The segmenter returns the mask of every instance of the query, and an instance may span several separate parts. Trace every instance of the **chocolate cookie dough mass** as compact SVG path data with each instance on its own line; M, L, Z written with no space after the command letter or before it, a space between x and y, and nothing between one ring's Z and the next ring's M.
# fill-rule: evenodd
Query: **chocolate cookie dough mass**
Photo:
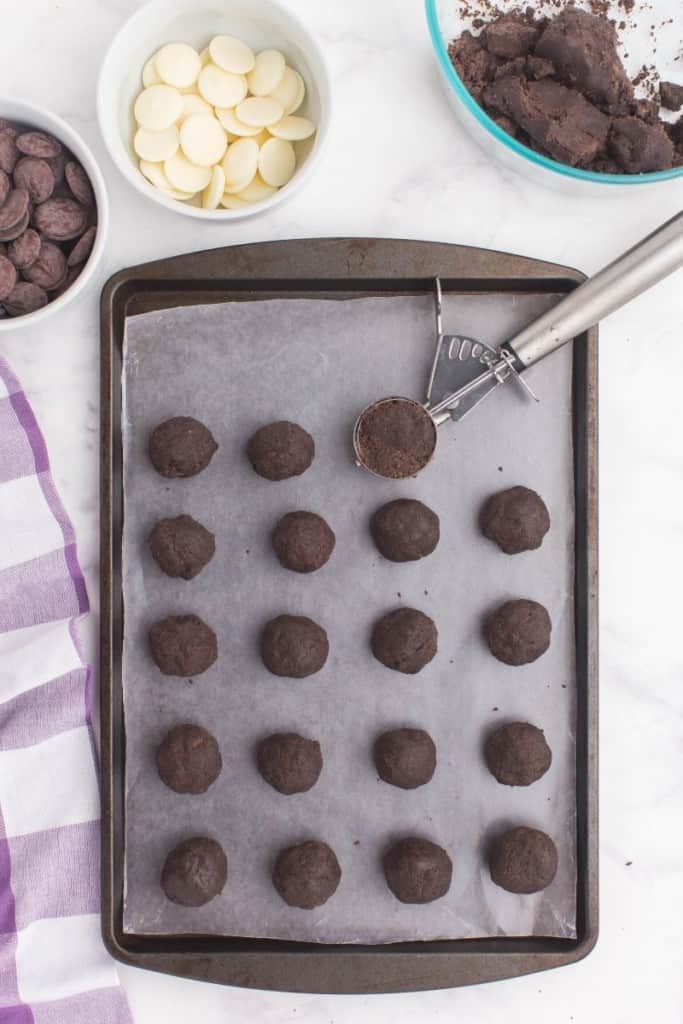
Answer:
M492 731L486 739L484 750L486 763L492 775L502 784L510 786L528 786L541 778L550 767L552 755L542 730L529 723L519 722L509 722Z
M156 764L160 778L171 789L178 793L187 794L200 794L205 792L218 777L222 769L222 759L217 741L209 732L202 727L190 724L182 724L172 728L163 739L156 752Z
M336 541L335 534L323 518L315 513L301 510L288 513L279 520L272 533L272 545L279 561L284 568L301 573L310 573L322 567L329 559L334 549Z
M374 758L377 771L381 779L390 784L405 789L413 789L428 783L433 777L436 765L436 747L430 735L425 730L410 728L400 728L383 733L376 740L374 746Z
M440 533L440 523L438 515L420 501L409 499L396 499L377 509L371 520L370 529L377 548L384 557L395 562L406 562L420 559L432 553L438 544Z
M449 890L452 878L452 861L446 850L434 843L419 837L406 837L393 844L384 856L383 865L387 885L397 899L404 903L415 904L425 904L443 897Z
M433 422L417 402L388 399L377 403L364 412L358 425L356 438L358 453L364 465L378 475L394 479L400 479L413 476L429 462L436 444L436 429Z
M315 446L313 438L299 425L286 421L277 421L261 428L252 435L247 444L247 454L253 468L259 475L271 481L279 481L303 474L312 464L315 454Z
M559 162L593 171L621 174L637 174L668 169L683 162L683 139L682 120L670 125L660 118L657 100L637 98L617 51L618 39L614 24L608 17L569 6L549 18L532 8L491 18L475 38L468 30L450 43L449 54L453 65L473 97L507 134ZM661 93L662 104L677 103L677 98L664 84Z
M295 733L276 733L265 738L258 745L256 754L258 769L265 781L282 794L291 795L308 791L316 784L322 770L323 760L319 741L306 738Z
M481 529L485 536L496 543L505 554L514 554L539 548L550 526L550 517L546 506L542 499L535 491L523 486L516 486L492 495L485 503L482 509L480 519Z
M218 446L213 436L206 426L194 418L182 416L172 418L158 425L151 433L148 448L151 461L158 472L163 476L169 478L184 478L196 475L207 467Z
M228 867L226 855L218 842L205 836L196 836L182 842L169 852L164 864L161 877L161 885L168 899L175 903L188 907L197 907L205 904L221 893L227 881Z
M437 629L433 620L420 611L412 608L399 608L387 614L375 624L370 642L374 656L387 667L406 674L416 674L430 662L437 652Z
M485 624L485 635L491 653L499 660L511 666L518 666L533 662L546 652L550 644L552 625L548 611L539 603L529 599L518 599L506 602L491 614Z
M301 844L285 848L278 854L273 871L273 884L284 901L290 906L305 909L311 909L325 904L335 892L339 884L342 872L334 851L323 841L310 840Z
M264 628L261 639L261 651L265 666L275 675L294 678L303 678L317 673L325 664L329 651L329 643L325 630L311 619L303 616L280 615L268 623Z
M558 863L557 849L552 839L542 831L523 826L507 831L492 843L489 852L489 865L491 878L495 884L510 892L520 894L531 894L542 890L551 884L556 874Z
M197 615L189 614L168 617L154 624L149 631L150 648L153 659L163 674L167 675L188 677L198 675L206 671L217 659L217 639L213 630Z
M149 536L149 546L153 557L164 573L173 578L191 579L198 575L213 557L215 552L215 535L189 515L184 514L173 518L162 519L156 525Z

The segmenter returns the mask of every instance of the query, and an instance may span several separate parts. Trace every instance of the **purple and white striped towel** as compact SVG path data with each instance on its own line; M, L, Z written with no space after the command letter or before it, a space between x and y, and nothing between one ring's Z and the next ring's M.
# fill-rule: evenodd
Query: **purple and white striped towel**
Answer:
M82 657L75 620L89 609L85 585L77 559L74 532L53 486L45 444L24 392L0 356L0 1024L130 1024L130 1014L113 965L101 942L99 914L99 803L96 756L90 719L91 674Z

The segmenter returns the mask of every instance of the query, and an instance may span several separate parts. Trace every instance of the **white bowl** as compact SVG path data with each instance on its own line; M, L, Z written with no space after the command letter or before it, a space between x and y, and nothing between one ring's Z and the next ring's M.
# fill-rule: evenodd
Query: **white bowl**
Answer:
M25 326L33 326L62 309L83 290L90 280L103 253L108 227L109 212L107 195L103 177L92 153L81 137L60 117L44 108L22 100L0 98L0 118L49 133L65 145L81 163L89 178L94 191L98 217L98 228L93 248L79 275L65 292L42 308L24 316L0 318L0 334Z
M248 217L273 208L298 191L310 176L319 158L328 134L331 100L330 80L326 62L317 43L300 21L274 0L151 0L126 21L114 38L105 57L98 82L97 105L100 128L111 157L129 182L142 194L162 206L182 215L223 223ZM142 86L141 73L145 61L166 42L187 42L201 51L216 34L230 34L241 38L255 50L275 48L283 52L289 64L301 74L306 86L306 97L299 113L308 117L318 126L314 136L298 147L299 164L291 181L268 199L239 210L209 210L165 196L141 174L131 145L134 132L133 103Z

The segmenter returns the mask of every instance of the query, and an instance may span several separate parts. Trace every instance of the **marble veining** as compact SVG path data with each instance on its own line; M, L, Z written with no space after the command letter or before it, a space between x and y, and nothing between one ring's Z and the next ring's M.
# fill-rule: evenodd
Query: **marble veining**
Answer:
M3 91L48 105L75 125L92 145L107 180L114 214L106 255L97 279L55 322L1 337L0 348L24 384L46 435L56 483L74 523L93 608L85 629L88 651L97 657L99 444L98 431L98 297L103 282L118 268L176 253L235 243L314 235L378 235L447 241L514 251L593 271L683 207L683 181L651 192L619 193L598 200L541 188L492 163L459 128L444 97L431 53L420 0L287 1L321 39L330 63L336 100L329 149L313 180L297 197L266 217L224 227L185 220L146 202L126 184L104 152L95 117L95 77L110 36L137 4L136 0L27 0L11 9L12 38L2 33ZM661 284L604 323L601 335L600 467L601 473L601 936L596 950L584 963L547 974L464 990L383 997L302 996L223 989L121 967L121 976L139 1024L180 1024L190 1016L204 1023L317 1024L408 1024L418 1020L543 1024L559 1022L633 1024L655 1015L659 1024L678 1024L683 1012L681 903L683 896L680 753L682 733L679 573L683 563L680 329L683 312L681 275Z

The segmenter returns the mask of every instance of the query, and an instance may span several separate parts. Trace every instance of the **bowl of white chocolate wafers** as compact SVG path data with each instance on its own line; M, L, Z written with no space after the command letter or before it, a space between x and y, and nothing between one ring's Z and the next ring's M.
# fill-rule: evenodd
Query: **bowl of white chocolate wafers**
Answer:
M194 0L151 0L126 22L112 41L101 70L97 98L100 128L111 156L131 185L154 201L184 215L218 222L239 219L271 208L299 190L312 172L324 145L330 118L330 81L324 57L310 33L292 14L273 0L233 0L201 6Z

